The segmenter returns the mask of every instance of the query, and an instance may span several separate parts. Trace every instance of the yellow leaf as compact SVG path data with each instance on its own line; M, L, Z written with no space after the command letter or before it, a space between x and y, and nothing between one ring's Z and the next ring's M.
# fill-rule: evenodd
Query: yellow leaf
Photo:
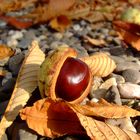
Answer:
M72 104L71 103L72 108L73 108L78 112L84 115L89 116L94 116L106 118L118 118L131 117L140 116L140 112L126 106L122 106L114 104L109 103L106 101L102 99L100 99L99 102L96 103L92 102L88 102L90 103L86 105Z
M12 56L14 53L14 51L10 48L5 45L1 44L0 45L0 59L4 59L4 58Z
M43 136L47 136L48 137L53 138L67 134L79 134L84 133L82 126L80 124L78 119L76 115L68 106L64 101L58 101L56 102L51 99L47 98L49 99L44 99L40 100L35 103L34 103L33 107L26 107L26 108L21 110L20 113L22 120L26 120L27 123L29 127L30 128L34 130L39 134Z
M17 116L19 112L19 111L26 103L30 97L32 92L34 91L37 86L37 75L39 68L41 64L45 58L45 57L44 53L40 50L38 45L36 41L34 41L30 50L21 67L17 80L15 87L10 100L3 117L0 123L0 139L2 139L2 137L5 132L6 128L10 126Z
M116 65L114 61L107 55L104 53L97 53L89 57L85 57L81 58L80 59L88 65L91 70L93 76L98 76L105 77L109 75L109 74L113 72L116 67Z

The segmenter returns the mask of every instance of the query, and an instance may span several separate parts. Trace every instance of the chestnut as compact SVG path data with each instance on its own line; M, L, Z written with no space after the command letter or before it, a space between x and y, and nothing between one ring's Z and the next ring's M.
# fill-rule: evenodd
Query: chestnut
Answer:
M86 88L88 84L90 76L90 72L88 67L86 63L83 62L79 59L74 58L70 57L68 57L65 61L61 69L57 79L56 86L55 90L58 97L62 98L67 101L72 101L80 97Z
M65 45L59 47L54 51L48 55L42 64L39 72L38 81L39 88L41 95L43 98L47 96L52 98L54 100L58 98L61 98L71 103L78 103L82 101L88 94L90 92L92 81L92 76L91 71L87 64L77 58L77 52L73 49Z

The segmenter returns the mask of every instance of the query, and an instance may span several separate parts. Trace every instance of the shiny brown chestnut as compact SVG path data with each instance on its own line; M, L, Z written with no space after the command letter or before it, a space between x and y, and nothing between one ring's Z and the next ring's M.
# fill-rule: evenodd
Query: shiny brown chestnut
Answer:
M71 103L78 103L82 101L88 94L90 92L92 81L92 77L90 69L86 63L77 58L77 52L73 49L67 46L63 46L59 47L53 52L47 56L45 60L42 64L40 69L38 81L39 87L41 94L42 98L48 96L55 100L55 99L60 98L61 98Z
M78 59L70 57L68 57L65 61L60 71L59 75L57 79L56 86L55 90L57 95L61 98L62 98L67 101L72 101L78 98L82 95L88 84L90 76L90 72L88 67L85 63Z

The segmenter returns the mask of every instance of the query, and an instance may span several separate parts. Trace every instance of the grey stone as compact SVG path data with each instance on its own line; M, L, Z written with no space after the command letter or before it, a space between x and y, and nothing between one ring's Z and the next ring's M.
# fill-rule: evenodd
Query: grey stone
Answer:
M64 43L59 41L55 41L50 44L50 49L55 49L62 45L66 44Z
M0 89L4 92L8 92L6 91L11 92L13 91L16 80L15 78L10 78L8 79L3 79L2 84L2 88Z
M86 26L87 24L87 22L83 20L80 21L81 26Z
M115 103L119 105L123 105L122 104L119 92L117 87L116 86L112 86L108 91L106 95L105 94L105 98L108 102L112 102Z
M126 82L136 83L140 83L140 72L137 70L132 69L128 69L122 72L122 76L123 76Z
M119 127L122 129L132 131L136 133L136 129L133 125L131 119L128 117L126 118L112 119L107 119L106 122L108 124Z
M112 42L113 38L112 36L108 36L107 35L106 40L108 43Z
M90 91L97 90L103 82L103 79L101 77L95 76L93 78L93 82L94 84L92 86L92 90Z
M18 41L17 40L10 37L7 37L7 45L13 47L14 46L15 48L18 44Z
M122 46L113 46L115 47L110 47L110 51L111 55L119 56L125 54L125 50L126 49L122 48Z
M125 60L123 57L119 56L110 55L112 56L110 56L115 62L116 63L118 64L126 61Z
M118 84L118 86L117 86L119 90L119 92L122 98L135 99L133 98L140 99L140 85L129 83L125 83L123 84Z
M12 72L13 75L17 75L19 71L21 65L24 58L24 57L23 53L22 53L15 55L9 59L9 68Z
M113 40L116 45L121 45L121 42L119 38L115 38L114 36Z
M5 28L7 24L8 23L2 20L0 20L0 28Z
M52 35L56 38L55 39L59 40L63 38L63 34L61 33L54 33L54 35Z
M116 79L117 84L125 83L125 81L124 77L118 74L111 73L109 76L110 79L112 77Z
M105 98L106 93L107 95L107 90L105 89L99 89L95 90L91 92L90 93L89 95L90 99L94 98L98 99L103 98Z
M19 39L23 38L23 33L20 31L14 31L11 36L11 38L16 40Z
M73 33L68 31L65 32L65 37L68 38L69 38L73 36Z
M27 49L30 44L31 44L32 40L24 38L19 42L19 43L17 47L19 47L21 49Z
M121 62L123 63L118 63L116 68L115 71L117 72L121 72L127 69L129 69L140 70L140 65L136 63L132 62Z
M80 57L89 56L87 50L79 44L77 44L73 46L70 46L75 49L78 53L78 57Z
M19 40L19 43L17 47L24 49L27 49L30 44L31 44L32 40L36 39L36 36L34 30L30 30L27 32L25 32L24 36L21 40L20 42Z
M110 31L106 28L102 28L101 31L103 34L108 34L109 32Z
M74 26L73 24L73 28L76 32L77 31L81 30L81 28L79 24L75 24Z

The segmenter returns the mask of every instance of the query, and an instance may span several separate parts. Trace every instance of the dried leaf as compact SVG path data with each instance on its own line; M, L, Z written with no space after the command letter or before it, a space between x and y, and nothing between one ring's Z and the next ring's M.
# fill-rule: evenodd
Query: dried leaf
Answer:
M77 2L70 8L72 9L69 9L66 13L67 16L71 19L79 19L84 17L88 15L90 11L90 5L85 1L77 0L79 1L75 1Z
M37 86L37 75L39 68L41 64L45 58L44 53L40 50L38 45L36 41L34 41L30 50L21 67L17 80L15 87L8 105L6 109L5 113L0 123L0 139L1 139L7 127L9 127L15 119L18 114L20 109L24 106L30 97L32 92L34 91Z
M138 35L134 33L128 31L121 28L116 28L117 32L118 31L120 38L124 40L126 43L131 44L131 46L137 50L138 51L140 51L140 35Z
M115 20L114 22L113 20L113 25L123 29L129 31L133 33L140 33L140 25L132 23L126 22L119 20Z
M5 45L1 44L0 45L0 59L4 59L4 58L12 56L14 53L14 51L10 48Z
M0 16L0 19L3 20L9 24L17 28L18 29L22 29L27 28L33 25L33 22L31 21L21 21L17 18L8 16Z
M71 0L67 1L63 0L49 0L49 3L40 6L40 5L33 11L30 13L22 17L24 18L28 18L33 20L34 24L45 22L46 22L51 19L52 19L61 15L65 15L65 12L74 5L75 1L76 0Z
M140 139L140 135L137 134L133 132L127 130L123 130L118 127L112 126L101 121L98 121L90 117L85 116L79 113L76 113L81 123L81 124L85 129L87 133L87 134L91 139L92 140L108 140L106 139L111 140L138 140Z
M98 76L105 77L109 75L109 74L113 72L113 71L116 67L116 65L114 61L107 55L104 53L97 53L89 57L85 57L81 58L80 59L86 63L89 67L91 71L93 76Z
M73 104L71 105L73 109L80 113L81 114L85 115L86 116L94 116L106 118L118 118L131 117L140 116L140 112L126 106L122 106L114 104L109 103L106 101L102 99L100 99L100 101L96 103L92 102L91 102L87 105L82 105L82 106L77 104Z
M29 127L37 132L38 132L38 134L52 138L53 138L67 134L79 134L84 133L82 126L81 126L77 117L75 113L62 101L56 102L50 99L44 99L40 100L35 103L34 103L33 107L26 107L26 108L21 110L20 113L22 120L26 120L27 123Z
M26 7L38 1L36 0L25 0L27 1L23 0L19 0L21 1L15 0L1 0L0 3L1 3L0 6L0 13L6 13L12 11L18 10Z
M54 29L61 32L65 31L65 29L69 27L71 23L71 21L65 16L59 16L55 18L50 21L50 26Z
M106 44L106 42L102 39L97 39L91 38L87 36L83 37L90 43L93 45L97 46L101 46Z
M93 140L100 140L104 139L115 140L113 139L120 140L126 140L130 139L139 140L140 136L138 134L125 130L123 130L118 127L112 126L101 121L98 121L92 118L93 117L88 117L82 114L79 110L79 109L82 110L83 108L82 106L78 104L76 105L68 103L62 100L59 100L55 101L49 98L45 98L47 99L43 99L36 102L33 107L25 107L27 108L21 110L20 113L22 120L26 120L27 123L29 127L37 132L42 135L45 136L53 138L64 135L65 134L80 134L78 135L85 133L84 129L83 131L83 126L86 131L88 136ZM102 101L100 105L106 105L110 106L110 104L106 102ZM73 106L80 106L78 110ZM98 110L97 107L96 110Z

